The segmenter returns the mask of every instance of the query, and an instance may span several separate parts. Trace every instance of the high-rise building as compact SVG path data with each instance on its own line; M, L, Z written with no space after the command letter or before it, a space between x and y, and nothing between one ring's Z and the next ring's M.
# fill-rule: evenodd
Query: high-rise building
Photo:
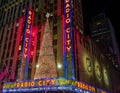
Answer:
M106 17L105 14L100 14L92 18L91 27L90 25L91 29L91 36L94 41L104 54L115 67L120 69L119 66L120 68L120 53L118 47L118 46L115 35L115 31L112 25L110 20L108 20L110 19Z
M0 81L4 83L3 86L3 93L10 92L10 93L17 92L23 93L29 92L33 92L44 93L42 92L51 93L81 93L85 92L90 93L105 93L109 92L112 93L110 74L109 68L111 68L111 65L106 65L107 61L94 44L90 39L83 36L84 33L83 24L82 7L81 0L18 0L10 0L12 1L5 0L1 0L0 3L0 19L0 52L0 68L1 66L0 73ZM1 86L2 88L2 83Z

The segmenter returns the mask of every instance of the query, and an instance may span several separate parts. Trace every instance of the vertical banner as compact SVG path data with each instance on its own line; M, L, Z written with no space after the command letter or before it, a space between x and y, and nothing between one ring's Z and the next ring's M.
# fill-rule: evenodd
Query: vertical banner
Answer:
M20 54L21 53L21 38L22 38L22 34L23 32L22 32L24 27L24 20L25 20L25 16L23 16L19 19L18 23L16 22L14 23L14 28L16 32L16 26L18 26L18 33L17 34L16 40L17 42L16 42L15 49L14 50L15 52L14 53L15 55L14 55L14 60L13 61L14 62L14 65L12 65L12 70L13 72L11 73L11 78L12 80L15 80L16 75L17 75L18 78L20 76L19 68L18 68L18 71L17 74L16 74L16 67L14 66L19 65L19 64L17 60L18 60L18 58L21 54ZM11 53L12 51L10 51ZM11 50L11 49L10 49Z
M36 58L36 54L37 42L37 38L39 26L37 25L35 26L33 26L32 30L31 43L30 52L31 50L30 54L31 54L30 58L32 62L32 64L31 62L32 66L35 66L36 60L35 62ZM34 75L35 69L32 69L31 74L31 79L35 78L34 77Z
M64 8L63 23L63 53L64 67L64 77L67 78L74 79L74 45L73 47L74 44L73 39L72 24L72 5L71 7L72 3L71 5L71 0L64 0Z
M23 46L22 50L23 48L22 53L22 63L21 72L21 76L20 74L21 79L27 79L28 75L28 70L30 58L31 55L30 54L31 51L30 50L31 43L32 29L34 18L34 13L32 9L30 8L29 8L26 13L25 21L24 34L24 39Z

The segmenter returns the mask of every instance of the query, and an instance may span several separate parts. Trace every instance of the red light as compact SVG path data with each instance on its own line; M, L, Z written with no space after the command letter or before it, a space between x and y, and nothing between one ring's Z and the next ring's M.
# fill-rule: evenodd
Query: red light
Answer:
M32 41L32 45L36 44L34 43L36 42Z
M35 36L35 33L33 31L32 35Z
M33 53L35 52L31 51L31 55L33 55Z

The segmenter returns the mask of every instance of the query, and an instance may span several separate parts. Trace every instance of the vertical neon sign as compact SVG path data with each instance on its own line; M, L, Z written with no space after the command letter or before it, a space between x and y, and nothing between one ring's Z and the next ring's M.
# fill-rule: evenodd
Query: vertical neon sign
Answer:
M65 78L69 78L74 79L74 49L73 46L74 48L73 43L72 26L72 13L71 0L64 0L64 14L63 19L64 23L63 21L63 28L64 26L63 31L63 47L64 45L63 49L64 63L64 76Z
M30 46L31 42L32 28L34 16L34 13L32 9L28 9L27 13L26 14L26 21L24 22L26 22L25 26L24 35L24 41L23 45L22 58L22 63L21 72L21 76L20 74L21 79L27 79L28 74L28 70L30 57L31 56L30 53Z

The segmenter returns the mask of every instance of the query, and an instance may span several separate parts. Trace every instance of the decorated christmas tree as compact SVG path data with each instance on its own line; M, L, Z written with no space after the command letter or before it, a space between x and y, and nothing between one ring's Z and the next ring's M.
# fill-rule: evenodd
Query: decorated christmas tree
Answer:
M37 63L38 67L37 66L36 70L35 74L34 79L43 78L53 78L57 77L56 65L53 51L52 38L52 36L50 34L50 30L48 18L47 16L47 20L45 24L45 28L42 41L41 45L40 52L38 60L38 65Z

